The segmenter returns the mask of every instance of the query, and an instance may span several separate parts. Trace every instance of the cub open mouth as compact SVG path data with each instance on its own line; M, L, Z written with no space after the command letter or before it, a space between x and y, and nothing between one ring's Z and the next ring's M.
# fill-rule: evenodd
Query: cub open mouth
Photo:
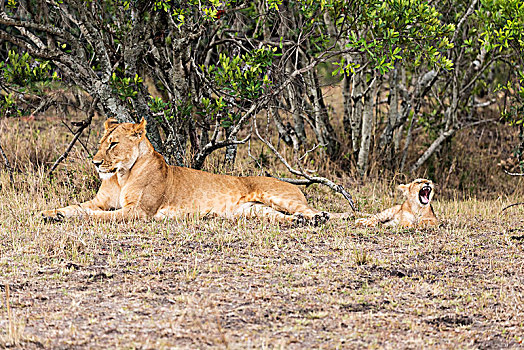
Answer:
M421 204L426 205L429 203L430 199L430 195L432 190L430 186L425 184L419 192L419 199L421 203Z

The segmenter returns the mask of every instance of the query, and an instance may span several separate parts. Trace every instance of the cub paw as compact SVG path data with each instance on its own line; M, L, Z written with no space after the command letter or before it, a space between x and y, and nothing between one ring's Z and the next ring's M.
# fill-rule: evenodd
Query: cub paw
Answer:
M48 210L40 212L40 214L45 222L59 222L63 221L65 217L64 214L56 210Z
M367 218L360 218L355 221L355 225L358 227L373 227L376 225L375 222Z
M329 213L323 211L323 212L314 215L312 219L312 224L315 226L323 225L324 224L328 221L330 217Z

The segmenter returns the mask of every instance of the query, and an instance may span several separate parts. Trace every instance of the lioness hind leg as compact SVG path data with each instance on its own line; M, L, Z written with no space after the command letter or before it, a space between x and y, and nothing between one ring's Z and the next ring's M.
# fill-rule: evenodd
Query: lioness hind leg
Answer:
M259 202L279 212L287 214L286 221L291 216L291 221L300 225L308 223L315 225L321 224L329 219L329 214L315 209L309 206L305 197L301 190L296 186L292 184L280 181L274 178L258 177L241 178L249 191L242 199L247 202Z
M285 214L266 205L262 203L250 202L246 202L239 207L236 211L233 216L236 217L256 217L260 218L267 219L274 222L293 222L293 216Z
M309 206L301 193L301 196L286 196L276 195L269 193L262 193L257 200L269 207L275 209L279 212L283 212L291 214L292 222L299 226L306 224L310 224L317 226L325 223L330 218L329 213L317 210Z
M286 214L266 205L262 203L251 202L247 202L240 207L235 214L236 217L257 217L269 220L269 221L276 222L292 223L297 226L302 226L308 224L316 226L323 224L329 219L329 213L319 211L311 218L307 218L302 214L298 212L292 215Z
M262 203L272 207L286 212L290 214L301 214L307 219L311 220L320 221L329 219L329 214L325 212L320 211L309 206L305 200L306 199L284 197L268 194L264 194L262 197Z

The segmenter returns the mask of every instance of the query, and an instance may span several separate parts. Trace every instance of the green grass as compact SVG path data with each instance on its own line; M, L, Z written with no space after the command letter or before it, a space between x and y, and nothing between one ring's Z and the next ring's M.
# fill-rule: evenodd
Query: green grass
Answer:
M435 201L435 209L442 223L439 228L427 230L356 229L351 222L329 222L326 226L297 228L251 220L234 221L217 219L162 222L101 223L85 221L44 224L36 214L39 210L83 200L93 195L92 189L55 181L50 183L46 176L38 173L16 174L15 183L9 184L7 173L2 173L2 200L0 206L0 346L18 346L24 348L251 348L456 348L494 348L522 346L524 321L524 283L523 279L524 251L523 207L513 207L502 215L500 209L510 203L507 199L490 201ZM375 212L394 202L394 197L376 195L375 184L354 192L359 204L367 210ZM324 189L311 187L307 191L308 198L318 207L342 211L349 208L342 198ZM6 285L10 291L10 315L6 306Z

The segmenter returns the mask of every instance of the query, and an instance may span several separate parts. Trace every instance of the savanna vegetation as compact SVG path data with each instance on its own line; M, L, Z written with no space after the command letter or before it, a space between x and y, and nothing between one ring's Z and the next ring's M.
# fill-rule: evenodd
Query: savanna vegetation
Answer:
M0 347L52 348L520 348L524 338L524 251L523 206L507 206L524 200L519 177L504 173L523 173L524 129L524 2L520 0L359 0L163 1L9 0L0 2ZM308 199L318 209L336 212L351 211L339 184L352 195L359 211L375 213L401 201L396 185L426 176L437 184L434 208L441 224L433 229L356 229L353 220L331 221L321 227L278 225L256 220L190 219L178 221L90 222L75 220L52 224L41 221L38 211L82 202L93 196L100 182L90 161L108 116L123 121L148 120L148 137L169 163L236 175L269 175L302 185Z

